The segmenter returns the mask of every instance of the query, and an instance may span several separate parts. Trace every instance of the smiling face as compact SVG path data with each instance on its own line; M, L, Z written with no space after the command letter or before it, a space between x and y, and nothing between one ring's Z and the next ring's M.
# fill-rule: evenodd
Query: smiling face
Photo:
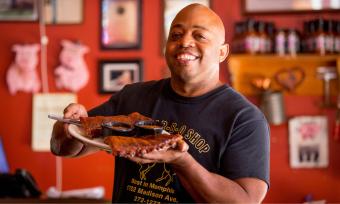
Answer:
M206 7L198 4L193 4L186 7L179 12L173 21L170 30L166 46L166 51L165 56L173 78L174 80L178 80L185 83L213 83L219 80L219 63L223 61L226 57L228 52L228 46L224 44L224 28L221 20L213 11Z

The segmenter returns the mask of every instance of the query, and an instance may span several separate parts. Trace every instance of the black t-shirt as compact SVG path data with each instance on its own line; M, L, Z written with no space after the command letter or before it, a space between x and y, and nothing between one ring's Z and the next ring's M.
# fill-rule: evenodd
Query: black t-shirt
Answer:
M137 112L154 119L162 121L165 130L171 133L180 133L189 146L189 153L204 167L211 172L218 174L230 179L234 179L246 177L252 177L264 180L269 186L269 130L268 125L262 113L250 102L227 85L221 86L201 96L195 97L184 97L177 94L172 90L169 78L158 81L153 81L128 85L121 91L113 95L110 100L90 111L89 116L126 114ZM115 157L115 177L113 197L113 202L188 202L195 202L184 188L169 165L161 163L149 164L138 164L123 158Z

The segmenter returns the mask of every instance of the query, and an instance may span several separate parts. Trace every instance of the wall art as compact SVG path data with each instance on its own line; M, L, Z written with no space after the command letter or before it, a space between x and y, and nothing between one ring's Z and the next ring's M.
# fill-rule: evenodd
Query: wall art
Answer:
M102 49L137 49L141 47L141 25L142 21L141 8L142 3L141 0L101 0L101 18L100 25L101 32L100 43Z
M99 93L113 93L118 91L122 89L125 85L133 83L143 81L143 76L142 78L143 73L142 60L126 60L112 61L114 60L106 61L99 61Z
M289 136L290 166L293 168L323 168L328 166L329 159L328 156L329 152L328 145L328 124L326 116L299 116L293 118L289 120Z

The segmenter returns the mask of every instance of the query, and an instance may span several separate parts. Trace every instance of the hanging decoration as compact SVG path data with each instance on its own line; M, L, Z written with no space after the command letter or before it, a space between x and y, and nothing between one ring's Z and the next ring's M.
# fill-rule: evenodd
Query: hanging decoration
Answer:
M89 79L89 75L88 71L87 66L84 59L83 60L83 55L89 51L88 47L82 44L73 42L68 40L62 40L61 44L62 44L63 48L61 52L59 57L61 64L57 67L55 71L56 79L56 85L58 89L64 89L69 90L73 92L77 92L86 85Z
M10 66L7 72L6 80L10 94L15 95L19 91L28 92L28 93L32 92L35 93L39 91L41 87L40 79L39 79L37 71L38 58L37 54L40 49L40 44L26 44L22 45L18 44L14 44L12 49L16 54L14 62Z
M326 116L297 116L289 120L289 136L290 158L290 164L292 168L324 168L328 166L329 159L328 138L328 124Z

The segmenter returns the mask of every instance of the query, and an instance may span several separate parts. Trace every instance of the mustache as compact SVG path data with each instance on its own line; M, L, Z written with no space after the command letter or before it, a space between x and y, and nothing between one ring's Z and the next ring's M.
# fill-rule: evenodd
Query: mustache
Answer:
M198 54L197 50L190 48L179 48L181 49L177 49L174 54L176 55L185 54L189 54L195 56L199 56L199 52Z

